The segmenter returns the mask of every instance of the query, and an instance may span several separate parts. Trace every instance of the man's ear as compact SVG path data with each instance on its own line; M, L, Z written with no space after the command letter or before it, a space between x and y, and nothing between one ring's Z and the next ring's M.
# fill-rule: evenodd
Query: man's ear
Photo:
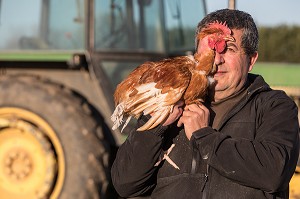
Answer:
M257 60L258 56L258 52L257 51L252 55L250 57L249 63L250 61L249 66L248 72L250 72L252 69Z

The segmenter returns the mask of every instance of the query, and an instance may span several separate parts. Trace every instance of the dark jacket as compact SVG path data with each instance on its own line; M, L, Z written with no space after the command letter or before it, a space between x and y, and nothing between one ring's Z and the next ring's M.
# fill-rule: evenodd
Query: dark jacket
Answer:
M199 130L194 133L190 141L186 138L183 128L179 128L174 125L167 127L159 126L152 130L141 132L133 131L120 148L112 168L112 175L113 183L118 193L124 197L130 197L150 194L151 198L174 199L196 198L229 199L239 199L246 198L250 199L269 198L288 198L289 189L288 185L296 166L299 152L299 139L298 135L299 127L297 115L297 105L282 91L271 90L262 77L249 74L250 84L247 95L227 115L219 129L208 127ZM158 166L154 166L173 142L175 146L169 156L178 166L180 170L176 169L164 159ZM138 121L138 127L147 121L147 116L142 116Z

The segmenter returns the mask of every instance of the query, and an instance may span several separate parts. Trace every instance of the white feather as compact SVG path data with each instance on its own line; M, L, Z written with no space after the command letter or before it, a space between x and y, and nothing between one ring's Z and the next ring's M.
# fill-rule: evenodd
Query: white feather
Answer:
M187 57L191 60L195 62L194 56L192 55L187 55Z
M207 76L209 86L210 85L212 85L215 81L215 79L213 77L209 76Z
M129 116L126 121L121 130L122 133L123 131L130 121L132 117L133 116Z
M114 130L118 128L123 122L124 105L124 104L125 103L121 103L117 105L111 117L112 122L113 120L113 125L112 129Z

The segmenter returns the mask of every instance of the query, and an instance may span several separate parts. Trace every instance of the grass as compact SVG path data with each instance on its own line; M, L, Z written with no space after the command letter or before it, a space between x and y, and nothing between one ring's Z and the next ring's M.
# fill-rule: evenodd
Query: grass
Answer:
M255 64L251 73L258 74L262 75L266 82L272 86L279 86L296 87L300 87L300 63L296 64L284 63L271 63L259 62Z

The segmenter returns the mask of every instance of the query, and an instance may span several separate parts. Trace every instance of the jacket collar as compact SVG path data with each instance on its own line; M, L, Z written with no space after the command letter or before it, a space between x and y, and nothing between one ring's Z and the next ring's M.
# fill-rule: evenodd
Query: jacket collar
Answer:
M261 92L271 90L270 86L266 83L262 76L254 74L249 73L248 76L248 80L250 83L250 85L248 89L248 98L254 94L258 92Z
M220 130L228 120L246 105L250 98L258 93L271 90L270 86L266 83L262 76L254 74L249 73L248 76L248 80L250 85L247 90L248 90L247 93L246 97L242 99L238 105L233 108L224 119L222 123L221 121L220 128L217 130Z

